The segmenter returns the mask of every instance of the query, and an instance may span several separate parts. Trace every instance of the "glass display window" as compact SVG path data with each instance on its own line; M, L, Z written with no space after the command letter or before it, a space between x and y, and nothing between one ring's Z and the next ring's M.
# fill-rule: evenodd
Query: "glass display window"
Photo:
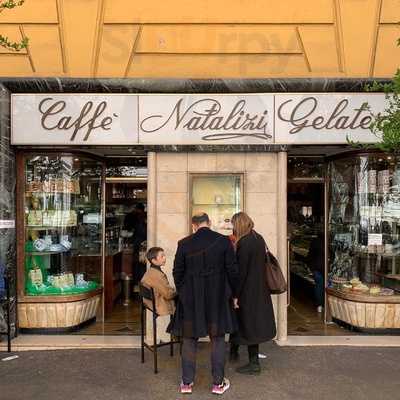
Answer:
M342 292L367 296L391 296L400 294L400 160L392 155L380 153L367 153L335 158L329 164L329 191L330 195L329 224L329 286Z
M202 175L191 175L191 216L203 212L207 213L211 220L213 230L225 235L232 235L231 217L236 213L243 209L243 186L242 175L217 175L206 174Z
M82 294L99 288L101 283L102 269L102 163L89 157L55 153L54 155L36 154L28 154L24 156L25 175L24 218L25 228L24 287L26 296L50 296Z

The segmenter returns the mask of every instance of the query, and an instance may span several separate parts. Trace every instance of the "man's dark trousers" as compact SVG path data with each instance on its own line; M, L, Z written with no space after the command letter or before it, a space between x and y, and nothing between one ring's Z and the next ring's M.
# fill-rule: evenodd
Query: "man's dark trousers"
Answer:
M194 382L196 369L196 356L197 352L198 338L183 338L182 357L182 380L184 384L189 384ZM225 336L210 337L212 349L211 359L213 383L219 385L222 383L224 377L225 357Z

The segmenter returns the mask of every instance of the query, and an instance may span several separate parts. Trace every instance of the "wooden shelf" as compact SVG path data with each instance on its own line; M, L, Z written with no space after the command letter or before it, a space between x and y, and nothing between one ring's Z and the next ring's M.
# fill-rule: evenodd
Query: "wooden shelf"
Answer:
M76 195L80 195L80 193L70 192L57 192L59 191L47 192L42 191L40 192L26 192L25 195L27 197L32 197L33 194L41 196L46 195L54 195L65 194Z
M31 230L48 230L66 228L70 228L78 226L76 224L74 225L66 225L54 226L50 226L44 227L46 226L26 226L26 229Z
M193 206L229 206L233 207L238 205L237 204L229 203L193 203Z
M18 303L66 303L84 300L101 294L104 288L100 288L83 293L78 294L60 295L51 295L45 296L37 295L30 296L24 295L18 299Z
M35 256L48 255L59 254L68 252L71 250L64 249L66 250L54 251L48 251L38 252L40 251L25 252L26 255L30 255L32 256L37 255Z

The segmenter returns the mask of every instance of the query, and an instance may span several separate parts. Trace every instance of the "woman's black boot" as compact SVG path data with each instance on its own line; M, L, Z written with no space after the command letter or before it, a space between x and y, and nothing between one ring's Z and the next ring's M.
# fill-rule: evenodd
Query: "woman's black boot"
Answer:
M248 346L249 359L249 363L243 366L236 369L237 372L242 374L251 375L258 375L261 373L261 369L259 361L259 346L257 345Z

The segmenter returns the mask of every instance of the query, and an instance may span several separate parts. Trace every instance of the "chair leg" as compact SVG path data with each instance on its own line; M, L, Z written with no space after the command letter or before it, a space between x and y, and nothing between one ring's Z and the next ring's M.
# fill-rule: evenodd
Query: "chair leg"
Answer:
M157 356L157 348L158 350L157 341L157 329L156 318L157 317L153 316L153 346L154 364L154 373L156 374L158 373Z
M144 335L145 334L144 321L145 317L144 319L145 312L143 304L142 303L141 310L141 362L143 363L145 362L144 345Z
M170 337L170 356L173 357L174 355L174 347L173 338L171 334Z

